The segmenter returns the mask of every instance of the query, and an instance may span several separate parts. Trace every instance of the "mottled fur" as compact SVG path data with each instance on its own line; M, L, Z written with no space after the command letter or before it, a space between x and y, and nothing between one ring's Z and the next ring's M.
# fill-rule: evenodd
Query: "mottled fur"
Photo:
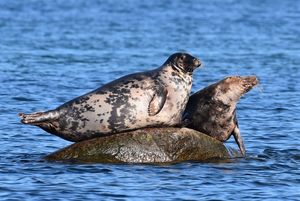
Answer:
M20 114L22 123L36 125L49 132L65 139L72 141L80 141L104 135L122 132L146 127L161 126L161 125L170 126L180 124L182 115L186 105L191 88L192 80L192 73L194 69L200 66L200 61L191 55L184 53L177 53L170 56L168 60L160 67L154 70L127 75L109 83L91 92L70 101L60 106L54 110L26 115L27 114Z

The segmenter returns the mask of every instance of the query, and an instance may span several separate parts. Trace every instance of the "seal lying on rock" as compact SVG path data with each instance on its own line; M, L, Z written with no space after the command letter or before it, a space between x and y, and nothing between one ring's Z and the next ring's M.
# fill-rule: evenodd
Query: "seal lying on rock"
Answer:
M159 68L149 71L127 75L109 83L93 91L72 100L60 106L54 110L29 114L19 114L22 123L35 125L43 129L48 132L68 140L76 142L100 136L148 127L161 126L173 126L181 123L182 115L189 97L192 83L192 74L195 69L201 65L200 60L186 53L175 53L169 57L165 63Z
M201 90L190 96L183 117L183 125L187 127L207 134L220 141L224 142L229 139L232 134L244 157L246 153L244 145L238 125L236 114L236 105L242 95L251 90L254 86L258 84L258 80L256 76L232 76L224 79Z

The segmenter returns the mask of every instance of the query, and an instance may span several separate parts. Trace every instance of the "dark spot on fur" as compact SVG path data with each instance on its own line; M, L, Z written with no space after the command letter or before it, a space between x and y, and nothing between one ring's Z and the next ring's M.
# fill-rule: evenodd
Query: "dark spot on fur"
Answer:
M140 88L138 84L134 84L133 83L132 88Z
M107 92L103 90L97 90L96 89L95 94L103 95L107 94ZM103 88L105 87L104 85Z
M131 83L134 83L134 81L130 80L131 81L126 81L122 83L125 85L127 85Z
M77 130L79 123L75 121L72 121L71 124L72 125L70 129L75 131L76 130Z
M84 106L84 107L86 111L96 112L95 111L95 109L91 106L87 104Z
M86 118L81 118L82 121L90 121L90 119Z

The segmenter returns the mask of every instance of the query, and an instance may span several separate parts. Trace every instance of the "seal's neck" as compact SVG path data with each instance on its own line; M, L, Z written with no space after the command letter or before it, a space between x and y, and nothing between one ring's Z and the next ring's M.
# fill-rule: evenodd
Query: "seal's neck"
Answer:
M163 74L167 75L168 79L176 81L181 80L185 82L191 82L192 78L192 74L188 73L185 73L180 67L173 65L167 64L169 65L163 65L161 68L161 69L164 73Z
M174 63L167 64L172 67L171 68L175 71L176 71L181 74L185 74L192 75L193 71L191 69L190 71L183 68L179 66Z
M220 99L221 99L223 103L231 105L232 103L232 105L236 105L237 103L240 99L242 95L243 94L236 90L229 90L229 91L221 96L220 95Z

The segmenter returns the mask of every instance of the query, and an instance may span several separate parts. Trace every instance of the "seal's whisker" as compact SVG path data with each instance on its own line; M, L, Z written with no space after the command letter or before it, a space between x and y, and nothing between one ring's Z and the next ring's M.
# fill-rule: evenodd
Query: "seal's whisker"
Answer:
M256 84L258 85L256 86L258 90L260 95L262 96L264 93L264 89L263 85L259 83L260 84Z

